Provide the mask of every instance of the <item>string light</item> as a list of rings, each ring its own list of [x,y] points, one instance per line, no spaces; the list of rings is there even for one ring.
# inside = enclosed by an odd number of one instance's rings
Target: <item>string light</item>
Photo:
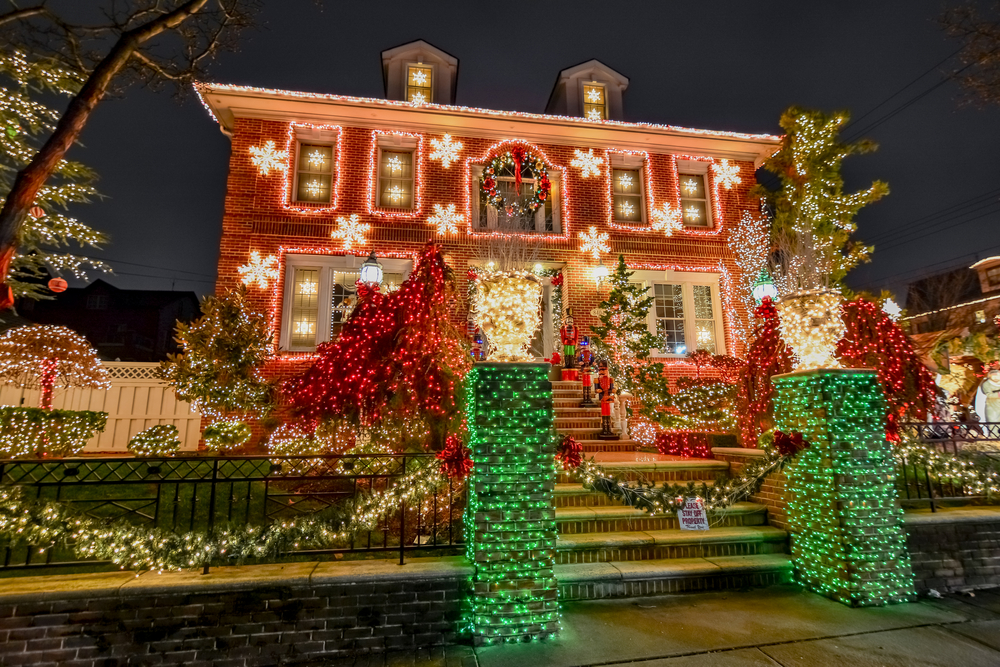
[[[721,185],[727,190],[731,190],[733,186],[741,184],[743,179],[739,176],[740,170],[739,165],[730,163],[728,159],[722,159],[720,163],[712,164],[712,170],[717,183]]]
[[[342,152],[342,127],[337,125],[319,125],[306,123],[290,122],[288,126],[285,153],[288,157],[288,163],[285,169],[285,181],[282,207],[286,210],[309,214],[323,214],[337,209],[342,181],[341,176]],[[293,160],[297,147],[297,130],[303,130],[305,134],[319,133],[323,135],[334,134],[333,142],[335,146],[336,158],[331,170],[330,203],[295,202],[297,193],[293,192],[296,178],[296,169]],[[310,190],[312,183],[307,183],[307,191],[312,196],[321,196],[324,191],[323,185],[317,181],[317,186]]]
[[[537,277],[529,272],[487,272],[477,274],[475,291],[472,296],[470,308],[473,321],[486,334],[490,349],[489,357],[498,361],[529,361],[533,358],[527,352],[528,344],[541,322],[539,305],[542,294],[542,287]]]
[[[581,170],[581,177],[586,178],[593,176],[599,176],[606,159],[593,154],[593,149],[589,149],[587,153],[585,153],[579,149],[575,149],[573,161],[571,160],[570,165]]]
[[[608,243],[609,237],[608,233],[598,232],[595,226],[590,226],[588,230],[580,234],[580,238],[584,241],[579,250],[585,253],[590,253],[595,260],[599,260],[602,254],[610,251],[610,247]]]
[[[258,251],[251,251],[249,263],[236,268],[243,284],[249,286],[255,285],[261,289],[267,289],[271,281],[278,279],[278,258],[273,255],[262,257]]]
[[[385,130],[373,130],[371,134],[371,144],[369,156],[368,187],[368,213],[377,217],[400,218],[416,218],[422,213],[423,177],[423,154],[424,136],[420,134]],[[379,208],[377,198],[377,185],[379,178],[378,158],[380,145],[378,139],[382,136],[402,138],[416,145],[413,151],[413,189],[414,195],[412,209]],[[391,186],[390,193],[393,202],[399,203],[405,193],[397,186]],[[398,156],[391,156],[389,160],[390,168],[402,170],[402,162]]]
[[[349,218],[337,217],[338,228],[331,233],[332,238],[339,239],[343,241],[342,251],[349,251],[356,245],[361,246],[366,245],[367,241],[364,236],[370,231],[371,226],[367,223],[361,223],[358,214],[352,214]]]
[[[428,224],[435,225],[437,234],[442,236],[450,234],[458,234],[458,224],[464,223],[464,216],[456,212],[456,208],[455,204],[449,204],[445,207],[439,204],[433,204],[434,211],[432,215],[428,217]]]
[[[681,213],[668,202],[664,202],[660,207],[652,210],[652,217],[651,230],[663,232],[668,237],[683,229],[683,221]]]
[[[841,368],[840,363],[836,357],[837,344],[844,336],[846,328],[840,314],[840,293],[825,290],[804,292],[782,299],[777,305],[780,316],[780,324],[781,336],[792,349],[794,356],[793,364],[796,370],[808,370],[826,368]]]
[[[288,151],[277,151],[275,145],[275,141],[267,141],[263,147],[255,146],[251,146],[248,150],[251,155],[251,161],[254,166],[258,168],[259,174],[263,176],[269,176],[272,171],[278,171],[285,172],[287,168]]]
[[[730,233],[727,244],[739,269],[739,274],[734,291],[733,300],[742,307],[741,313],[751,314],[757,306],[753,291],[753,287],[765,266],[771,249],[769,223],[763,215],[754,215],[745,210],[741,212],[740,222]],[[736,320],[738,338],[746,345],[750,344],[752,326],[748,317],[739,316]]]
[[[103,412],[0,406],[0,458],[10,459],[45,456],[75,456],[83,450],[89,440],[97,433],[103,432],[106,426],[108,414]]]
[[[447,169],[453,162],[457,162],[459,158],[459,154],[463,146],[462,142],[452,140],[452,138],[449,134],[445,134],[443,140],[431,139],[432,152],[429,156],[431,160],[441,160],[443,167]]]
[[[144,430],[132,437],[128,444],[128,450],[137,457],[161,457],[170,456],[179,451],[181,444],[177,427],[172,424],[158,424]]]

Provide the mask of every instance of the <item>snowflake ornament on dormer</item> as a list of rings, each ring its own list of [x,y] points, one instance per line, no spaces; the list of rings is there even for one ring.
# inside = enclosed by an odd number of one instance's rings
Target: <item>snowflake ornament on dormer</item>
[[[610,246],[608,245],[609,235],[606,233],[601,233],[597,231],[596,227],[590,226],[587,232],[580,233],[580,237],[583,241],[580,250],[586,253],[590,253],[595,260],[599,260],[602,254],[610,251]]]
[[[436,225],[436,233],[440,235],[454,234],[458,233],[458,224],[464,222],[464,216],[456,212],[456,208],[455,204],[448,204],[447,207],[443,207],[439,204],[434,204],[434,213],[428,217],[428,224]]]
[[[444,168],[450,167],[451,163],[458,161],[458,154],[461,150],[463,146],[462,142],[453,141],[449,134],[445,134],[443,140],[431,139],[432,151],[430,155],[430,160],[441,160]]]
[[[361,223],[357,214],[352,214],[349,218],[337,217],[338,228],[331,233],[331,237],[342,240],[343,244],[342,248],[345,252],[351,250],[355,245],[362,246],[367,243],[365,236],[370,229],[370,225],[366,223]]]
[[[720,164],[713,164],[713,171],[717,182],[727,190],[731,190],[734,185],[738,185],[743,181],[739,175],[740,169],[738,165],[730,163],[728,159],[722,159]]]
[[[257,167],[260,175],[265,176],[270,175],[271,171],[279,171],[283,172],[288,168],[286,163],[288,155],[287,151],[278,151],[276,150],[274,141],[267,141],[263,147],[253,146],[248,149],[251,155],[251,161],[254,166]]]
[[[601,168],[604,163],[604,159],[593,154],[593,149],[589,149],[587,154],[577,148],[574,153],[575,157],[570,163],[570,166],[581,169],[581,178],[587,178],[591,176],[599,176],[601,172]]]
[[[277,256],[271,255],[263,258],[257,250],[250,253],[250,259],[248,263],[237,268],[239,274],[244,285],[249,286],[255,285],[261,289],[267,289],[271,280],[277,280],[279,276]]]

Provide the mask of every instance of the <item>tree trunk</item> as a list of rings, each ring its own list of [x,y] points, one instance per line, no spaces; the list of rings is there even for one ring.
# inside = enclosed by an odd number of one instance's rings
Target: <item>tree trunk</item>
[[[56,359],[46,359],[42,364],[40,382],[41,394],[39,407],[44,410],[51,410],[54,385],[56,380],[57,363]]]
[[[190,0],[175,10],[139,27],[122,34],[109,52],[92,71],[80,91],[74,96],[53,132],[29,164],[19,172],[0,212],[0,277],[6,278],[12,256],[17,246],[18,234],[39,191],[55,170],[70,148],[77,140],[97,104],[102,100],[112,80],[128,63],[133,54],[143,43],[165,31],[172,29],[202,9],[208,0]],[[0,290],[0,306],[5,301]]]

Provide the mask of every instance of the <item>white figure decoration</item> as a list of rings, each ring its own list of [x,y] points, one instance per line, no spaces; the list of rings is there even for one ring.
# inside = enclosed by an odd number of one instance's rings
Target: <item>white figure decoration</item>
[[[989,371],[976,392],[975,409],[981,421],[988,422],[1000,422],[1000,369],[994,368]]]

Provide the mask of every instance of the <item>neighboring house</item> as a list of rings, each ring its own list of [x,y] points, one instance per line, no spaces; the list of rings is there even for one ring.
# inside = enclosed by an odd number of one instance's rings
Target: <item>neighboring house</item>
[[[931,276],[911,283],[908,288],[906,307],[910,314],[902,319],[912,334],[930,334],[948,329],[968,327],[991,322],[1000,311],[1000,255],[978,261],[968,268],[962,268]]]
[[[23,299],[17,304],[17,310],[22,317],[35,323],[64,325],[86,337],[98,351],[102,359],[112,361],[156,362],[165,359],[167,354],[179,351],[173,339],[174,328],[177,320],[189,322],[199,315],[199,300],[194,292],[120,289],[98,279],[83,288],[71,288],[57,295],[55,299],[34,301]]]
[[[385,100],[215,84],[196,84],[198,95],[232,143],[221,243],[218,290],[236,287],[253,251],[276,259],[280,277],[266,288],[252,287],[251,296],[272,318],[279,358],[271,367],[272,375],[288,375],[304,369],[317,345],[336,336],[361,265],[372,250],[383,266],[385,283],[398,283],[410,275],[414,256],[428,240],[438,239],[458,281],[456,317],[460,323],[467,315],[468,272],[478,265],[477,251],[495,234],[515,191],[513,167],[499,169],[494,187],[505,200],[499,209],[489,203],[479,180],[490,162],[515,146],[541,161],[536,169],[522,168],[523,187],[529,192],[547,177],[552,193],[518,231],[540,244],[539,264],[563,271],[562,309],[570,308],[584,335],[598,322],[596,308],[608,290],[594,280],[600,263],[611,271],[620,253],[656,298],[648,326],[662,338],[659,356],[689,374],[686,353],[702,347],[717,353],[741,354],[738,325],[749,317],[733,290],[740,273],[726,242],[751,204],[747,192],[755,183],[755,168],[778,148],[779,137],[624,121],[623,94],[630,80],[595,59],[560,72],[544,114],[454,106],[459,60],[421,40],[382,52]],[[546,278],[542,322],[531,349],[540,360],[560,345],[553,323],[556,291]],[[680,227],[671,236],[652,228],[668,205]],[[607,236],[607,249],[594,255],[583,247],[591,229]],[[440,233],[435,224],[454,223],[458,233]],[[582,168],[581,153],[592,159],[592,170]],[[357,233],[348,245],[344,230]]]

